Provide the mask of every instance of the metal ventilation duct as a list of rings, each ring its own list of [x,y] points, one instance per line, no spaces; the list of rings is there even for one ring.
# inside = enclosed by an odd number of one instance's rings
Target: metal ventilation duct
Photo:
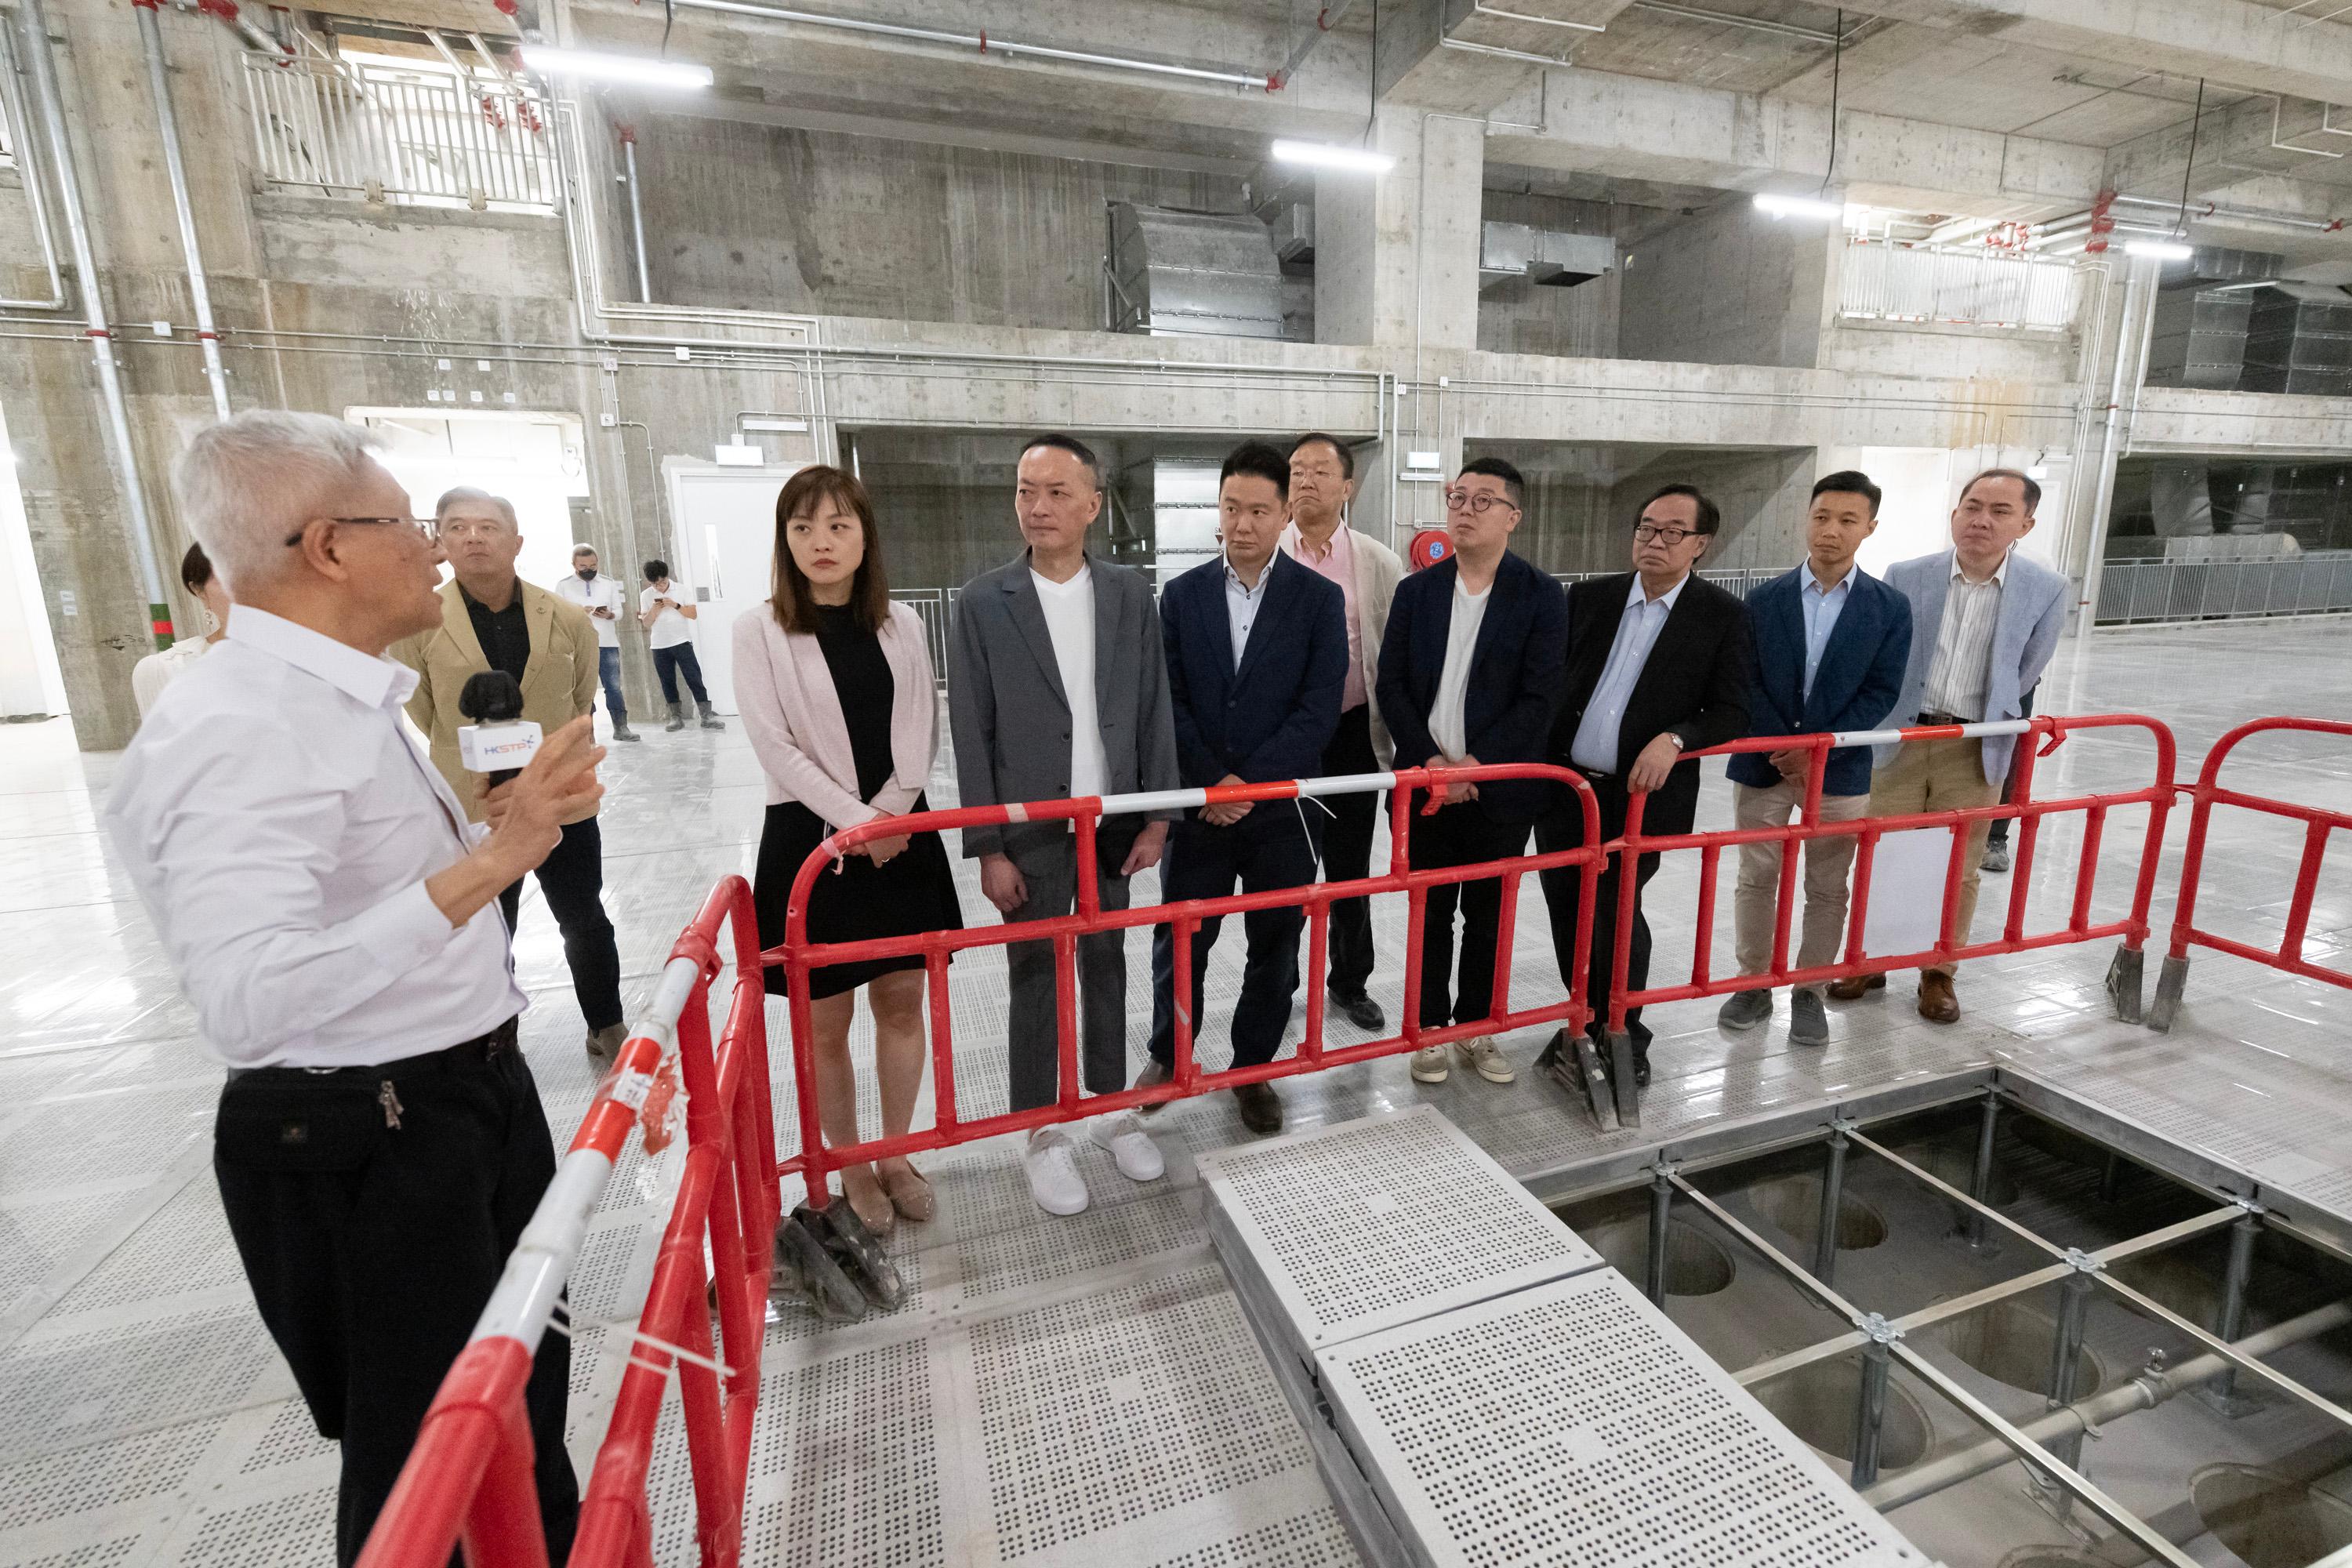
[[[1276,339],[1283,337],[1282,274],[1267,226],[1253,216],[1201,214],[1114,202],[1109,206],[1108,311],[1112,331],[1150,335],[1202,335]]]
[[[2147,377],[2149,384],[2226,390],[2237,388],[2243,369],[2249,324],[2254,304],[2252,292],[2242,289],[2177,289],[2161,293],[2156,301]]]
[[[1614,237],[1536,229],[1526,224],[1489,220],[1482,225],[1479,269],[1482,289],[1517,278],[1549,286],[1573,286],[1615,269],[1616,244]]]

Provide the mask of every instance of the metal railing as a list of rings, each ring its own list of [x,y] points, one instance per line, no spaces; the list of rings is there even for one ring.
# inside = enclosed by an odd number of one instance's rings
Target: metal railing
[[[2103,567],[2095,615],[2096,624],[2127,624],[2291,616],[2352,611],[2352,552],[2312,552],[2291,557],[2238,561],[2110,560]]]
[[[947,681],[947,642],[950,610],[955,590],[939,588],[891,589],[889,598],[914,610],[923,624],[929,653],[937,684],[943,688]]]
[[[1847,246],[1841,268],[1839,310],[1842,316],[1895,321],[1918,321],[2057,330],[2071,325],[2076,300],[2075,270],[2067,263],[1981,248],[1910,246],[1876,239],[1855,239]]]
[[[553,210],[560,185],[546,101],[512,83],[310,60],[279,62],[247,54],[244,76],[259,171],[272,186],[399,202]]]

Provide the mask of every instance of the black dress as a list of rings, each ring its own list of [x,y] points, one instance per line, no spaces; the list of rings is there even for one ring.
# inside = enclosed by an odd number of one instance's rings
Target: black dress
[[[903,852],[879,866],[865,856],[851,855],[817,874],[809,899],[805,932],[812,942],[845,942],[963,927],[950,862],[938,833],[916,834]],[[829,668],[851,742],[859,800],[869,803],[893,773],[890,737],[896,682],[877,633],[860,627],[847,607],[817,605],[815,635]],[[801,867],[832,829],[801,802],[782,802],[767,806],[754,882],[754,895],[761,944],[770,949],[784,942],[790,890]],[[923,967],[920,955],[908,955],[820,967],[809,978],[813,999],[842,994],[887,973]],[[769,993],[786,994],[785,973],[779,967],[766,972]],[[910,809],[929,809],[920,795]]]

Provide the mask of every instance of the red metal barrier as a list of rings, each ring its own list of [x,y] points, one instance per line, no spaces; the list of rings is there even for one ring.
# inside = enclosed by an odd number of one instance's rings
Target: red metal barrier
[[[2120,1017],[2139,1020],[2142,950],[2168,813],[2174,794],[2175,742],[2168,725],[2140,714],[2050,716],[1989,723],[1738,741],[1692,755],[1704,756],[1800,749],[1809,751],[1804,803],[1796,819],[1786,826],[1652,836],[1640,830],[1646,795],[1630,799],[1625,832],[1612,847],[1622,858],[1608,1032],[1612,1046],[1623,1038],[1630,1008],[1762,986],[1781,986],[2117,937],[2123,944],[2107,980]],[[1829,752],[1843,746],[2003,734],[2034,738],[2021,754],[2011,804],[1824,823],[1817,820]],[[1947,827],[1952,837],[1937,942],[1927,949],[1903,954],[1869,955],[1863,946],[1876,843],[1886,834],[1924,827]],[[1627,986],[1638,855],[1692,847],[1702,853],[1694,960],[1689,981],[1630,991]],[[1771,962],[1763,974],[1717,977],[1711,964],[1716,884],[1724,848],[1755,841],[1782,845]],[[2035,763],[2077,731],[2121,727],[2146,731],[2155,742],[2155,778],[2137,790],[2037,801],[2032,796]],[[1857,837],[1844,955],[1837,963],[1791,969],[1792,929],[1800,920],[1798,843],[1839,835]],[[2000,936],[1972,943],[1955,940],[1969,825],[2005,816],[2021,818],[2007,912]],[[2040,824],[2047,815],[2084,812],[2086,827],[2074,868],[2074,894],[2065,925],[2032,934],[2023,928]],[[2104,826],[2112,810],[2137,805],[2150,808],[2128,916],[2094,925],[2089,916]],[[1634,1104],[1620,1086],[1617,1103],[1621,1116]]]
[[[634,1347],[582,1506],[572,1564],[647,1568],[653,1559],[645,1482],[668,1370],[677,1368],[693,1473],[704,1564],[737,1564],[780,1190],[775,1172],[761,970],[750,887],[738,876],[720,882],[677,944],[657,988],[649,1023],[628,1040],[604,1082],[480,1319],[426,1414],[409,1459],[359,1559],[361,1568],[444,1568],[460,1538],[473,1568],[547,1568],[522,1394],[538,1344],[617,1157],[657,1088],[670,1039],[687,1095],[688,1152]],[[721,924],[730,926],[737,975],[726,1027],[715,1055],[709,1021],[709,988],[721,969],[718,942]],[[671,1355],[671,1345],[726,1366],[724,1384],[708,1366]],[[713,1348],[706,1292],[716,1296],[720,1336]],[[703,1268],[706,1238],[716,1265],[715,1289]]]
[[[2190,944],[2198,944],[2308,978],[2352,989],[2352,972],[2315,963],[2304,956],[2308,923],[2330,832],[2352,826],[2352,813],[2304,805],[2225,788],[2218,781],[2223,763],[2241,742],[2257,734],[2283,731],[2352,737],[2352,722],[2274,717],[2248,721],[2225,733],[2208,753],[2194,786],[2184,786],[2193,804],[2168,953],[2164,961],[2148,1021],[2152,1027],[2167,1031],[2175,1018],[2184,988]],[[2195,923],[2210,820],[2215,805],[2233,806],[2305,824],[2305,840],[2284,926],[2277,946],[2266,949],[2200,929]]]
[[[1599,845],[1598,803],[1589,784],[1570,769],[1542,764],[1498,764],[1447,770],[1424,769],[1012,805],[960,808],[878,819],[829,836],[800,868],[790,895],[785,942],[760,956],[786,972],[802,1151],[782,1162],[781,1172],[802,1178],[812,1207],[826,1204],[828,1173],[850,1165],[1387,1056],[1427,1046],[1556,1022],[1578,1032],[1587,1019],[1584,959],[1580,953],[1567,997],[1538,1007],[1511,1011],[1509,991],[1517,891],[1526,875],[1556,867],[1579,868],[1580,909],[1589,922],[1606,845]],[[1166,923],[1173,927],[1175,973],[1189,973],[1192,938],[1203,919],[1297,905],[1308,910],[1305,1035],[1294,1056],[1253,1067],[1202,1073],[1194,1054],[1194,1028],[1181,984],[1175,998],[1173,1083],[1081,1097],[1075,944],[1081,934]],[[1097,823],[1100,816],[1183,810],[1221,803],[1288,801],[1393,789],[1390,868],[1383,876],[1118,910],[1101,910],[1097,887]],[[898,835],[1059,820],[1072,821],[1076,836],[1076,908],[1058,919],[831,944],[810,942],[806,936],[806,904],[816,877],[860,843]],[[824,965],[912,954],[925,958],[936,1113],[933,1126],[839,1148],[826,1146],[818,1122],[808,976]],[[1052,942],[1057,974],[1058,1103],[967,1121],[956,1101],[948,967],[956,952],[1028,942]],[[1408,826],[1415,794],[1453,784],[1534,779],[1556,782],[1574,793],[1585,821],[1585,847],[1466,866],[1414,871],[1410,865]],[[1409,904],[1402,1033],[1332,1050],[1323,1044],[1325,959],[1330,903],[1337,899],[1405,891]],[[1504,882],[1492,1013],[1483,1020],[1423,1030],[1418,1024],[1422,925],[1428,888],[1491,879]]]

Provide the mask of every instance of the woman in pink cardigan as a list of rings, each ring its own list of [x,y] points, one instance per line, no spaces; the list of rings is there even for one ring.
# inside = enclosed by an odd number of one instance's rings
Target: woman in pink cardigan
[[[772,613],[743,615],[734,625],[733,681],[743,723],[768,779],[768,803],[753,888],[761,946],[782,944],[791,887],[803,864],[831,832],[877,817],[928,810],[923,793],[936,750],[936,691],[922,625],[915,613],[888,600],[875,514],[859,480],[839,469],[817,465],[796,472],[779,495]],[[835,1147],[860,1142],[849,1037],[857,990],[864,988],[874,1024],[883,1136],[908,1131],[927,1058],[922,958],[910,955],[828,966],[811,973],[818,1106],[824,1140]],[[806,910],[809,940],[842,942],[961,928],[960,907],[945,850],[937,833],[873,839],[816,877]],[[842,1169],[843,1195],[867,1226],[887,1235],[899,1216],[920,1222],[933,1212],[930,1186],[904,1157]],[[772,968],[765,978],[771,994],[784,994],[784,975]]]

